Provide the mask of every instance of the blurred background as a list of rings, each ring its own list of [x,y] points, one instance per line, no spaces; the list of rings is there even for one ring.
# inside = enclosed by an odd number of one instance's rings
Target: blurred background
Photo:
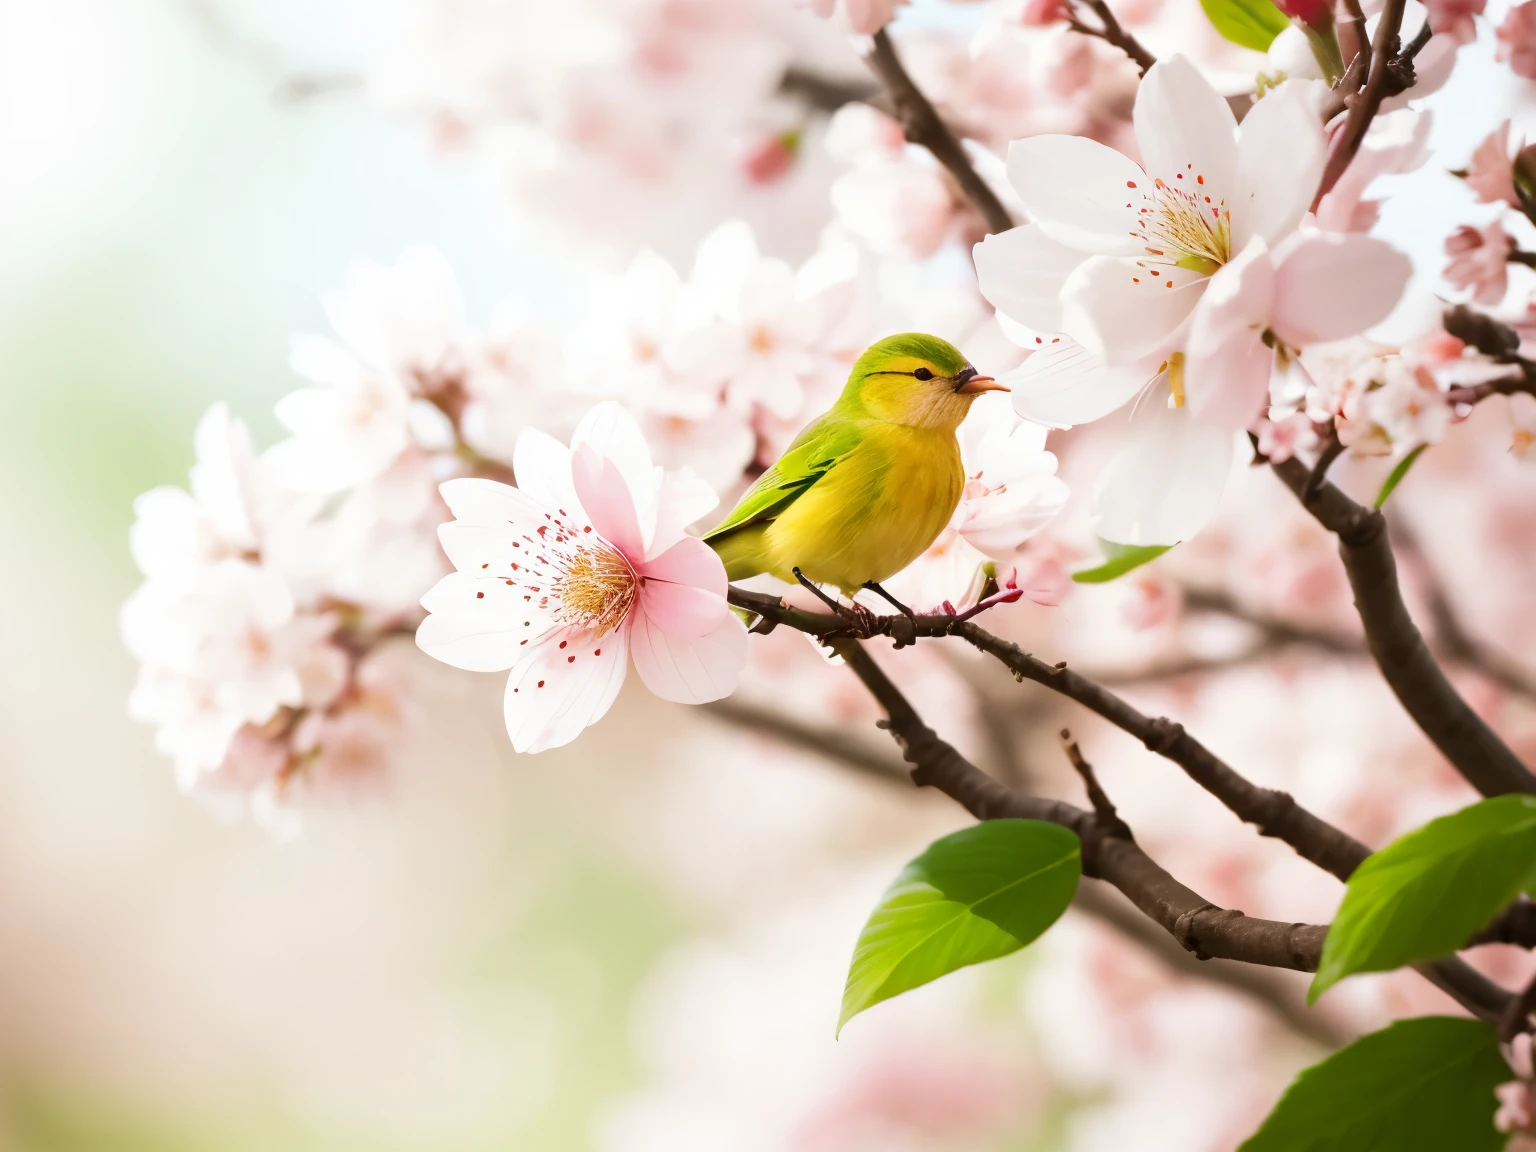
[[[185,479],[197,417],[221,399],[248,421],[259,446],[279,437],[271,403],[296,385],[286,361],[290,334],[326,328],[321,298],[358,258],[386,263],[421,241],[446,255],[474,317],[531,285],[545,313],[559,317],[585,268],[535,215],[513,209],[503,168],[459,139],[459,125],[366,83],[409,25],[402,4],[193,0],[0,0],[0,672],[0,1148],[16,1152],[498,1149],[687,1152],[1231,1148],[1298,1067],[1388,1015],[1447,1006],[1422,984],[1362,978],[1308,1016],[1294,981],[1235,988],[1114,932],[1114,907],[1070,917],[1038,947],[903,996],[832,1036],[848,956],[867,910],[907,857],[965,820],[946,803],[627,689],[611,715],[573,746],[532,757],[513,756],[500,722],[498,681],[432,665],[403,640],[413,713],[387,789],[351,804],[315,808],[294,840],[216,818],[181,794],[168,764],[124,708],[135,670],[118,637],[118,608],[140,580],[125,545],[136,493]],[[1374,841],[1467,798],[1359,660],[1289,648],[1218,678],[1146,675],[1126,691],[1184,718],[1211,743]],[[1165,764],[1073,717],[1132,824],[1232,904],[1292,920],[1328,916],[1338,888],[1238,826]],[[1082,607],[1016,606],[1015,632],[1102,667],[1138,668],[1182,651],[1162,614],[1127,639],[1126,613],[1157,601],[1156,585],[1110,591]],[[1451,158],[1400,212],[1403,242],[1437,261],[1441,221],[1468,209],[1449,176],[1510,101],[1509,85],[1472,70],[1434,132]],[[1276,527],[1292,597],[1347,636],[1351,621],[1328,548],[1255,476],[1239,484],[1234,524],[1261,508]],[[971,671],[948,668],[929,696],[974,746],[1050,759],[1060,706],[1019,690],[1000,738],[958,696]],[[826,180],[808,151],[806,178],[735,205],[742,214],[786,223],[765,246],[794,261],[811,251],[825,214]],[[863,77],[843,36],[790,9],[835,76]],[[657,223],[641,239],[681,262],[712,220]],[[971,30],[976,15],[931,2],[904,16],[904,27]],[[890,753],[852,689],[832,712],[876,754]],[[1248,538],[1229,524],[1189,564],[1233,564]],[[1479,699],[1518,739],[1530,713],[1492,688]],[[1053,759],[1037,779],[1072,796],[1072,778]],[[1367,782],[1374,770],[1397,773],[1390,803]],[[1485,442],[1501,452],[1507,421],[1489,412]],[[485,5],[461,4],[442,18],[483,19]],[[1226,619],[1215,651],[1249,635]],[[1483,631],[1512,618],[1482,601]],[[1183,830],[1202,819],[1214,830],[1196,847]]]

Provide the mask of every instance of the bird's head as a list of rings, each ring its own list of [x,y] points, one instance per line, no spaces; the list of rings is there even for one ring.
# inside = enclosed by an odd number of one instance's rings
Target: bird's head
[[[989,376],[981,375],[953,345],[932,335],[907,333],[884,338],[867,349],[854,365],[843,397],[877,419],[913,426],[958,428],[975,396],[991,390],[1008,390]]]

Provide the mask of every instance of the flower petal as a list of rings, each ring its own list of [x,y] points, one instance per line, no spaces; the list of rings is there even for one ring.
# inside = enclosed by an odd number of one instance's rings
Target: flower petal
[[[1227,192],[1233,252],[1241,251],[1255,235],[1274,245],[1295,229],[1307,211],[1316,192],[1326,158],[1326,141],[1317,114],[1300,87],[1284,84],[1261,99],[1245,117],[1238,140],[1236,173],[1232,187]]]
[[[1078,136],[1045,134],[1012,142],[1008,152],[1008,175],[1032,220],[1053,240],[1084,252],[1127,255],[1140,252],[1143,245],[1132,233],[1138,222],[1133,190],[1147,186],[1147,176],[1132,160],[1103,144]]]
[[[981,293],[996,310],[1005,314],[1013,321],[1042,334],[1059,332],[1061,328],[1060,292],[1068,276],[1084,259],[1082,252],[1054,241],[1037,225],[1031,224],[988,236],[972,250]]]
[[[686,538],[655,559],[639,567],[641,580],[639,602],[640,609],[656,626],[669,633],[685,636],[702,636],[717,628],[729,610],[726,599],[727,583],[724,566],[718,555],[709,546],[694,538]]]
[[[587,629],[565,629],[551,633],[519,660],[510,673],[504,697],[504,718],[515,752],[537,752],[567,744],[609,710],[627,673],[627,629],[623,627],[600,638]]]
[[[548,508],[565,510],[569,514],[575,513],[578,504],[571,476],[571,450],[553,437],[539,430],[530,428],[520,433],[514,446],[513,463],[518,487]]]
[[[1122,364],[1155,354],[1165,354],[1176,345],[1178,333],[1205,289],[1208,277],[1180,268],[1146,269],[1130,259],[1099,256],[1085,261],[1068,279],[1062,293],[1064,331],[1110,364]]]
[[[725,697],[735,690],[746,659],[747,643],[745,625],[732,613],[728,613],[724,621],[710,633],[697,637],[684,637],[665,632],[643,614],[636,615],[631,632],[632,654],[636,669],[651,692],[664,699],[681,703],[703,703]]]
[[[1060,428],[1097,420],[1129,402],[1155,374],[1157,366],[1139,363],[1111,366],[1068,337],[1029,355],[1019,367],[999,377],[1010,387],[1015,412],[1026,419]]]
[[[719,503],[718,495],[709,483],[686,470],[681,473],[668,473],[664,475],[657,499],[656,526],[648,547],[648,556],[655,558],[672,549],[680,540],[687,539],[685,529],[715,508]]]
[[[642,536],[631,489],[614,461],[600,454],[589,445],[583,445],[572,453],[572,472],[576,494],[594,529],[633,562],[640,560],[645,554],[645,544]]]
[[[439,492],[459,523],[501,528],[510,524],[525,526],[543,524],[546,506],[526,490],[483,478],[462,477],[448,480],[439,485]]]
[[[1149,393],[1132,416],[1130,438],[1098,478],[1095,491],[1096,533],[1103,538],[1118,543],[1141,545],[1171,545],[1192,538],[1215,512],[1231,469],[1235,434],[1194,420],[1186,410],[1167,408],[1160,387]]]
[[[1188,410],[1198,421],[1237,431],[1250,425],[1267,404],[1274,353],[1262,342],[1275,294],[1275,276],[1269,253],[1262,239],[1255,238],[1241,254],[1212,277],[1209,288],[1194,311],[1185,351],[1184,375]]]
[[[571,452],[576,455],[584,447],[593,450],[613,463],[622,476],[632,502],[643,542],[647,547],[654,533],[658,492],[663,472],[654,465],[650,450],[638,425],[631,414],[616,402],[606,401],[593,407],[581,420],[571,437]]]
[[[520,650],[549,631],[553,624],[548,612],[537,608],[521,587],[509,585],[499,579],[477,578],[458,572],[448,574],[423,596],[422,605],[430,613],[417,629],[415,642],[424,652],[445,663],[470,671],[497,671],[513,667]]]
[[[1236,159],[1236,120],[1229,105],[1186,57],[1175,55],[1159,61],[1145,75],[1138,89],[1133,115],[1135,134],[1146,173],[1180,186],[1201,177],[1214,195],[1230,196]]]
[[[1388,317],[1401,297],[1413,270],[1407,258],[1382,240],[1356,234],[1313,234],[1299,237],[1276,255],[1274,311],[1271,326],[1281,339],[1294,347],[1336,340],[1360,333]]]
[[[974,547],[991,557],[1001,559],[1012,555],[1032,536],[1052,520],[1066,503],[1070,493],[1064,481],[1053,475],[1040,475],[1009,483],[1006,488],[984,498],[966,503],[966,518],[960,529],[962,536]]]

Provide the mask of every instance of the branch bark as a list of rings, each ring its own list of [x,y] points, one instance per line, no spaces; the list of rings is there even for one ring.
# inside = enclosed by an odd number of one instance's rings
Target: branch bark
[[[1349,114],[1329,153],[1316,198],[1320,199],[1330,191],[1356,154],[1372,121],[1389,91],[1389,80],[1394,74],[1394,60],[1399,50],[1399,34],[1405,8],[1405,0],[1385,0],[1372,48],[1370,70],[1363,89],[1357,95],[1346,98]]]
[[[866,60],[888,92],[908,141],[927,148],[956,181],[966,198],[983,217],[989,232],[998,233],[1014,228],[1016,222],[1001,201],[976,171],[960,142],[906,71],[886,30],[882,29],[873,35],[873,48]]]
[[[1124,52],[1137,65],[1142,76],[1157,62],[1156,57],[1142,45],[1135,36],[1123,28],[1105,0],[1078,0],[1082,5],[1092,11],[1100,22],[1101,28],[1096,28],[1084,23],[1075,14],[1068,17],[1068,26],[1078,33],[1101,39]]]
[[[1513,792],[1536,793],[1536,777],[1466,703],[1444,675],[1407,610],[1398,582],[1395,561],[1382,513],[1358,504],[1331,483],[1320,483],[1310,500],[1305,497],[1311,472],[1295,458],[1270,466],[1319,522],[1338,537],[1340,552],[1372,656],[1405,710],[1458,771],[1486,797]]]

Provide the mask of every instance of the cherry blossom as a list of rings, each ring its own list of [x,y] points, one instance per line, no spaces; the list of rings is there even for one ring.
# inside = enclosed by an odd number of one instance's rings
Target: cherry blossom
[[[847,104],[833,116],[825,142],[829,154],[853,167],[832,184],[831,201],[841,223],[851,234],[865,241],[877,253],[923,258],[932,255],[946,239],[959,216],[965,212],[940,165],[927,150],[907,144],[899,123],[864,104]]]
[[[1376,226],[1381,201],[1364,197],[1379,176],[1400,174],[1420,168],[1429,156],[1429,134],[1433,124],[1432,112],[1401,109],[1374,119],[1359,152],[1315,209],[1315,223],[1322,229],[1338,232],[1367,232]]]
[[[1505,120],[1478,145],[1468,163],[1464,181],[1482,203],[1502,203],[1514,208],[1520,207],[1514,185],[1512,155],[1510,144],[1510,120]]]
[[[1503,298],[1508,287],[1507,258],[1514,246],[1513,239],[1506,234],[1499,220],[1480,228],[1462,225],[1445,240],[1445,250],[1449,260],[1444,272],[1445,278],[1455,287],[1470,292],[1474,300],[1484,305],[1498,304]]]
[[[471,671],[510,671],[505,694],[505,719],[515,750],[528,753],[566,744],[608,712],[632,659],[645,686],[661,698],[691,704],[717,699],[733,691],[745,659],[746,629],[727,606],[724,567],[713,551],[682,529],[715,506],[715,493],[699,481],[657,469],[633,418],[612,402],[598,405],[578,424],[569,448],[536,430],[523,433],[515,452],[519,488],[471,477],[447,481],[441,491],[456,519],[440,528],[442,544],[456,568],[421,599],[429,614],[415,633],[419,647],[439,660]]]
[[[910,0],[796,0],[800,5],[809,8],[824,19],[839,13],[853,33],[869,36],[891,21],[896,9],[907,4]]]
[[[1496,59],[1507,64],[1516,75],[1526,79],[1536,79],[1536,2],[1528,0],[1510,8],[1496,32],[1497,43]]]

